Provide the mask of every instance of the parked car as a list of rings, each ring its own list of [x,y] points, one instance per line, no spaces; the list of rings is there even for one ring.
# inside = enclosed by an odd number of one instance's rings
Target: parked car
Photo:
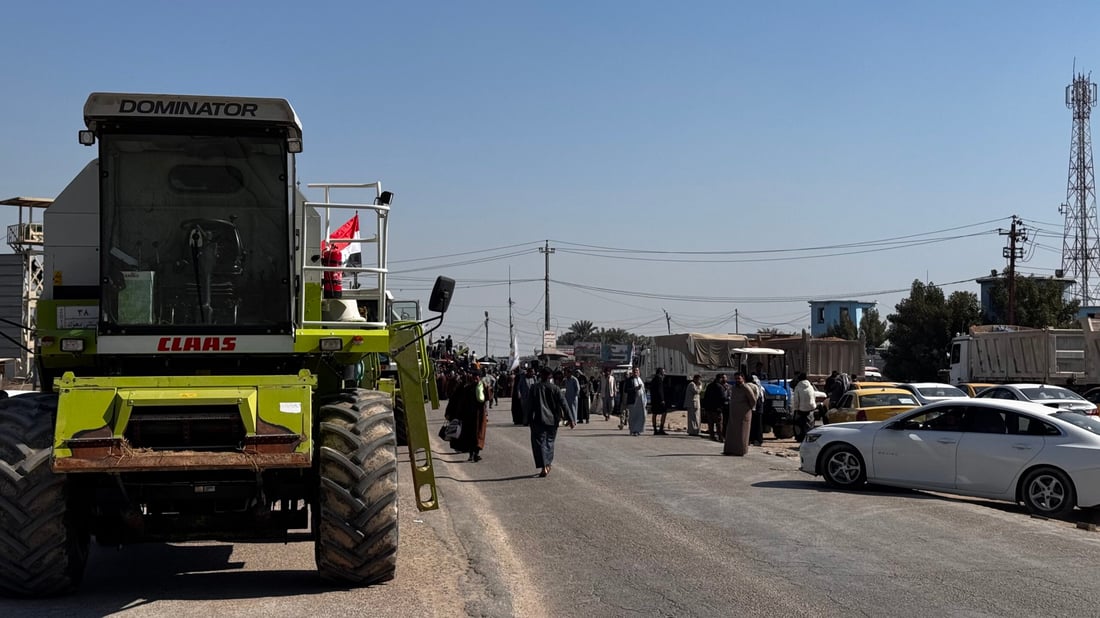
[[[883,381],[883,376],[879,368],[872,366],[864,366],[863,377],[865,381]]]
[[[959,388],[949,384],[928,382],[921,382],[919,383],[906,383],[898,385],[898,388],[906,390],[913,394],[921,405],[952,398],[966,398],[970,396]]]
[[[1012,384],[1010,385],[997,385],[984,390],[975,397],[979,398],[1024,401],[1029,401],[1041,404],[1045,406],[1064,409],[1088,415],[1098,415],[1097,405],[1089,401],[1075,392],[1059,386],[1040,384]]]
[[[892,387],[898,387],[900,383],[891,381],[869,381],[860,379],[852,382],[850,389],[869,388]]]
[[[863,385],[850,390],[842,396],[836,407],[828,411],[825,418],[826,424],[856,421],[884,420],[904,411],[917,407],[919,403],[913,394],[908,391],[894,387],[873,387]]]
[[[1091,402],[1100,406],[1100,387],[1094,387],[1084,392],[1082,395],[1085,399]]]
[[[1023,503],[1030,513],[1046,516],[1066,516],[1077,506],[1084,508],[1100,505],[1100,419],[1066,410],[1028,402],[981,398],[943,401],[918,408],[884,422],[845,423],[812,429],[800,446],[801,470],[813,475],[821,475],[830,487],[855,489],[867,482]]]
[[[964,382],[957,385],[957,387],[966,392],[969,397],[976,397],[981,392],[986,389],[997,385],[989,383]]]

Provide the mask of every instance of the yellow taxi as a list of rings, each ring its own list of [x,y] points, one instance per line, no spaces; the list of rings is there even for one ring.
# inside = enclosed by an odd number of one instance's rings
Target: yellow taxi
[[[894,387],[864,386],[850,390],[842,396],[836,407],[828,411],[825,418],[825,424],[855,421],[878,421],[885,420],[897,414],[919,406],[920,404],[912,393],[903,389]]]
[[[852,383],[851,389],[873,388],[884,387],[897,387],[901,383],[890,381],[871,381],[857,380]]]
[[[985,389],[995,385],[991,383],[961,383],[956,385],[960,389],[964,391],[969,397],[975,397],[980,392]]]

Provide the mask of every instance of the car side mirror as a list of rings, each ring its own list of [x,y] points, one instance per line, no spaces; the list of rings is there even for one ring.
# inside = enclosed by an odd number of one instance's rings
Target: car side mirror
[[[429,311],[440,313],[445,313],[449,306],[454,291],[455,283],[453,279],[439,275],[436,280],[431,293],[428,305]]]

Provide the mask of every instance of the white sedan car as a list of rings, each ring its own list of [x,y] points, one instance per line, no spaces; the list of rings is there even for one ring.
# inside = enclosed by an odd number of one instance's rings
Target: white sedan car
[[[923,405],[947,399],[959,399],[968,397],[967,393],[957,387],[947,384],[941,383],[923,382],[921,383],[907,383],[899,384],[898,388],[907,390],[913,394],[922,406]]]
[[[1063,387],[1039,383],[1034,384],[1018,384],[996,385],[985,389],[976,395],[977,398],[1025,401],[1029,401],[1053,408],[1071,410],[1082,414],[1097,415],[1097,409],[1096,405],[1075,392]]]
[[[840,423],[812,429],[800,447],[801,471],[822,476],[828,485],[838,488],[858,488],[867,482],[1023,503],[1031,513],[1061,518],[1078,506],[1084,508],[1100,505],[1100,419],[1033,403],[990,399],[967,399],[938,402],[909,411],[885,421]]]

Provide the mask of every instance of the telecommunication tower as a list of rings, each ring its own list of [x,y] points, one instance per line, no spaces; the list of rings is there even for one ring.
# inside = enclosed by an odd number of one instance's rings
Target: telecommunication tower
[[[44,287],[43,253],[44,231],[41,212],[36,222],[36,211],[42,211],[52,203],[52,198],[16,197],[0,201],[0,206],[13,206],[18,208],[18,223],[7,227],[6,242],[18,257],[20,276],[11,278],[5,268],[0,267],[4,272],[4,285],[0,285],[7,296],[0,301],[0,356],[18,359],[18,363],[4,363],[4,382],[32,379],[34,363],[33,354],[36,308]]]
[[[1097,105],[1097,84],[1091,81],[1091,75],[1076,73],[1072,83],[1066,87],[1065,96],[1066,106],[1072,111],[1073,119],[1066,202],[1058,209],[1065,217],[1062,257],[1062,270],[1065,276],[1077,282],[1071,293],[1084,306],[1091,304],[1100,297],[1100,234],[1098,234],[1095,198],[1095,184],[1089,121],[1091,109]]]

